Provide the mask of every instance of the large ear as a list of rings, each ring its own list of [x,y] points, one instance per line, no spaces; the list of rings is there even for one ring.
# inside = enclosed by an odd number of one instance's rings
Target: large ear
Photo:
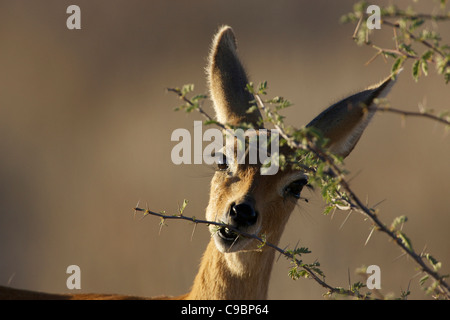
[[[255,98],[245,89],[248,83],[248,79],[245,71],[237,55],[237,49],[235,37],[231,27],[227,26],[222,26],[214,37],[209,58],[209,64],[207,69],[210,91],[216,113],[216,117],[219,122],[225,124],[237,125],[243,122],[251,123],[256,127],[257,122],[261,116],[258,110],[247,114],[247,110],[251,106],[249,102]]]
[[[390,75],[390,77],[375,85],[365,90],[348,97],[331,106],[321,113],[306,126],[309,127],[314,127],[320,130],[325,138],[329,139],[328,146],[329,150],[333,153],[340,156],[345,157],[352,151],[374,114],[373,102],[375,98],[381,98],[387,95],[395,81]]]

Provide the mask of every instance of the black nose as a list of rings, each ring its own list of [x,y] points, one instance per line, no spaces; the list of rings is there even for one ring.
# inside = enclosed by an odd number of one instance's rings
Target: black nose
[[[252,225],[256,223],[257,219],[257,212],[256,212],[251,204],[244,202],[245,203],[234,204],[234,203],[231,205],[229,213],[232,220],[237,226],[247,227]]]

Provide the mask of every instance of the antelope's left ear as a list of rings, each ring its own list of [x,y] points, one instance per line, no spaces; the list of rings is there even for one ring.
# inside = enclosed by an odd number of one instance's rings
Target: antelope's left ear
[[[365,90],[348,97],[331,106],[321,113],[306,126],[309,127],[314,127],[320,130],[323,134],[329,141],[327,146],[332,153],[345,157],[352,151],[374,114],[373,102],[375,98],[380,98],[385,97],[395,82],[392,76]]]

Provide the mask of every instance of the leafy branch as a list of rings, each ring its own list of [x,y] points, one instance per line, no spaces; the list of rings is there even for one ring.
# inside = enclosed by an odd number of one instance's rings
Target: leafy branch
[[[347,173],[342,167],[342,160],[326,150],[325,146],[326,142],[320,133],[311,128],[304,128],[297,130],[284,126],[283,117],[278,112],[288,106],[290,102],[281,97],[277,97],[263,101],[260,96],[266,95],[267,87],[267,81],[259,85],[258,89],[254,89],[252,83],[246,87],[255,98],[254,104],[267,118],[263,121],[272,123],[279,132],[282,139],[281,143],[287,143],[294,152],[292,156],[286,157],[280,156],[280,167],[283,168],[287,164],[300,167],[309,175],[309,182],[322,190],[322,195],[327,204],[326,213],[337,209],[358,211],[367,217],[372,223],[372,230],[367,241],[375,230],[385,234],[406,254],[411,257],[425,275],[419,282],[423,284],[429,279],[434,280],[427,290],[447,299],[450,299],[450,285],[444,280],[449,276],[438,274],[442,264],[428,253],[417,253],[413,248],[411,241],[403,231],[397,227],[407,221],[406,217],[397,217],[389,227],[378,218],[378,211],[365,205],[350,187],[345,177]],[[323,274],[316,264],[305,264],[295,256],[306,252],[285,250],[266,242],[263,236],[245,234],[229,225],[186,217],[181,214],[173,216],[154,213],[148,210],[137,208],[134,210],[159,216],[163,219],[183,219],[198,223],[210,224],[228,228],[243,236],[252,238],[274,249],[291,260],[294,266],[288,274],[294,279],[304,276],[311,277],[330,293],[338,293],[365,299],[368,294],[362,294],[358,291],[362,286],[354,285],[348,290],[329,285],[318,276]],[[199,112],[206,118],[208,123],[216,123],[203,109],[198,101],[192,101],[185,96],[193,89],[193,85],[182,87],[187,89],[171,88],[167,91],[174,92],[186,103],[184,108],[191,107]],[[449,121],[440,116],[436,117],[427,112],[416,113],[397,109],[376,107],[380,110],[398,113],[404,116],[416,116],[428,118],[449,125]],[[402,297],[406,297],[407,293],[402,293]],[[270,104],[272,108],[268,108],[266,104]],[[223,129],[225,125],[219,124]]]
[[[200,219],[183,215],[184,205],[183,210],[179,210],[178,214],[169,215],[164,212],[155,212],[148,209],[140,208],[138,205],[133,209],[135,213],[142,212],[144,217],[148,215],[152,215],[161,218],[160,225],[163,226],[166,220],[183,220],[191,222],[196,226],[197,224],[212,225],[217,227],[217,231],[221,228],[227,228],[240,236],[256,240],[261,244],[257,247],[260,249],[265,246],[272,248],[278,252],[287,259],[290,260],[293,266],[289,271],[289,276],[295,280],[301,278],[311,278],[327,290],[327,295],[338,294],[355,297],[361,299],[367,299],[371,293],[363,294],[358,291],[362,287],[353,285],[350,289],[346,289],[339,287],[334,287],[325,282],[323,273],[319,268],[320,265],[318,261],[308,264],[303,262],[300,258],[302,255],[310,253],[309,249],[304,247],[292,249],[283,249],[271,243],[266,241],[265,236],[259,236],[255,234],[247,233],[231,225],[219,222]],[[186,199],[183,204],[187,204]]]
[[[354,5],[353,11],[342,16],[340,22],[347,23],[356,23],[356,27],[352,37],[358,45],[366,45],[371,47],[377,52],[366,64],[370,63],[378,57],[389,58],[395,59],[392,68],[392,74],[402,67],[407,60],[413,60],[412,69],[413,78],[417,81],[421,75],[428,76],[428,67],[429,63],[434,63],[437,73],[443,75],[446,83],[450,83],[450,45],[441,43],[442,38],[436,28],[430,29],[426,27],[426,22],[432,22],[433,26],[440,22],[450,22],[450,11],[446,11],[446,1],[441,1],[440,10],[441,13],[433,14],[416,13],[413,8],[409,7],[405,10],[400,9],[395,5],[391,5],[380,9],[380,24],[388,27],[393,31],[394,47],[389,48],[383,47],[372,42],[371,37],[375,30],[370,29],[365,22],[368,18],[367,10],[368,4],[366,1],[360,1]],[[418,44],[421,48],[413,45]]]
[[[373,224],[373,229],[385,234],[419,265],[421,270],[425,273],[427,277],[431,277],[435,281],[432,286],[444,297],[450,300],[450,285],[444,280],[449,276],[445,275],[441,275],[437,272],[441,266],[435,259],[428,259],[429,254],[419,253],[415,252],[413,248],[410,240],[405,233],[397,228],[398,224],[395,220],[393,224],[389,227],[384,224],[379,218],[376,210],[365,205],[350,187],[348,182],[345,177],[346,173],[341,167],[341,160],[323,148],[323,141],[315,139],[311,139],[310,132],[303,130],[298,130],[297,133],[304,132],[299,139],[287,133],[282,122],[274,122],[275,127],[280,131],[280,135],[285,139],[290,147],[295,150],[304,150],[313,154],[315,158],[319,160],[319,164],[316,168],[326,166],[328,170],[309,170],[310,181],[314,181],[321,188],[323,197],[329,205],[326,211],[329,212],[333,209],[350,210],[358,211],[366,216]],[[259,96],[263,91],[253,92],[260,108],[271,119],[278,119],[276,113],[267,107]],[[442,121],[442,119],[433,117],[425,113],[418,114],[394,109],[397,112],[407,115],[423,116],[438,121]],[[425,257],[430,265],[427,265],[423,259]],[[401,219],[402,223],[406,222],[406,219]],[[445,124],[449,124],[447,120]]]
[[[182,86],[182,88],[166,88],[167,92],[173,92],[185,103],[181,106],[175,108],[175,111],[183,110],[188,113],[193,111],[197,111],[208,120],[206,124],[215,124],[219,126],[223,129],[226,129],[225,125],[221,124],[215,120],[207,113],[204,110],[200,105],[201,101],[207,98],[207,96],[203,94],[197,95],[190,99],[185,96],[190,93],[194,90],[194,84],[189,84]]]

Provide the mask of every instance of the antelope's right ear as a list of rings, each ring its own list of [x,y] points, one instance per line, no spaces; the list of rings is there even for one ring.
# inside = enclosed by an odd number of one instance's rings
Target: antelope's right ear
[[[329,150],[333,153],[340,156],[345,157],[351,152],[360,138],[364,130],[372,118],[376,109],[372,107],[374,99],[385,97],[395,82],[393,75],[376,85],[372,86],[365,90],[348,97],[336,103],[321,113],[306,126],[309,127],[314,127],[320,130],[324,136],[329,140],[328,145]]]
[[[213,101],[217,119],[220,123],[225,124],[238,125],[243,122],[251,123],[255,126],[261,116],[258,110],[247,114],[247,110],[251,107],[250,101],[255,99],[245,88],[249,82],[245,71],[238,57],[237,52],[236,39],[231,27],[227,26],[223,26],[218,31],[213,40],[212,46],[209,58],[209,63],[207,69],[210,93]]]

